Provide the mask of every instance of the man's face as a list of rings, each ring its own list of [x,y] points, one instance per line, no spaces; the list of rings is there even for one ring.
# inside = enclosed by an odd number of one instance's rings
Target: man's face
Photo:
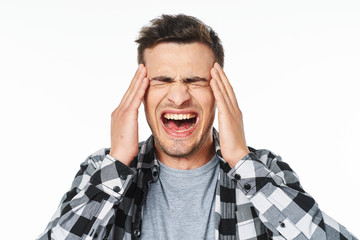
[[[215,100],[209,82],[211,78],[210,71],[213,66],[215,60],[214,55],[210,48],[204,44],[198,43],[181,44],[175,43],[161,43],[150,49],[146,49],[144,53],[145,64],[147,69],[147,76],[150,80],[150,85],[144,98],[144,102],[146,117],[149,125],[155,138],[155,144],[157,151],[161,151],[169,156],[176,157],[189,157],[196,153],[204,146],[210,146],[212,142],[212,129],[215,113]]]

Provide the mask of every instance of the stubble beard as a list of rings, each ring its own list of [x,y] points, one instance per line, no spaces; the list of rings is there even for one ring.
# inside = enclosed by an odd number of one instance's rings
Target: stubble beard
[[[172,146],[168,146],[165,142],[161,141],[160,138],[153,133],[154,139],[156,143],[156,145],[160,147],[161,151],[167,155],[168,156],[175,158],[186,158],[190,157],[199,151],[204,144],[207,139],[208,135],[210,138],[209,134],[212,128],[212,124],[209,124],[206,129],[204,133],[200,135],[199,139],[193,144],[185,149],[184,148],[184,144],[182,139],[177,139],[171,141],[173,141]]]

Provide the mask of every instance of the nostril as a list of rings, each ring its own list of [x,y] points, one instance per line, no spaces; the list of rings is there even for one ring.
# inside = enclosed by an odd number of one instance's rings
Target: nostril
[[[178,90],[180,91],[172,91],[172,92],[168,94],[167,99],[173,104],[177,107],[179,107],[187,104],[191,101],[191,97],[188,91],[184,91]]]

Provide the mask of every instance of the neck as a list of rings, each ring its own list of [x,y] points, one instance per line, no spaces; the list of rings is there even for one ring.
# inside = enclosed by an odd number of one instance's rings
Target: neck
[[[212,159],[215,154],[212,137],[202,145],[198,151],[190,156],[182,157],[178,157],[170,156],[161,151],[158,147],[155,147],[156,156],[158,160],[159,160],[166,166],[172,168],[183,170],[189,170],[201,167],[207,163]]]

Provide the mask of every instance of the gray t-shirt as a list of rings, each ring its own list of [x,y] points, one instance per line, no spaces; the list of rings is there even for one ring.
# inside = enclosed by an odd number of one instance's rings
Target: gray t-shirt
[[[215,155],[213,159],[203,166],[190,170],[182,170],[170,168],[160,163],[160,172],[158,181],[150,185],[149,190],[143,210],[143,217],[141,239],[164,239],[168,240],[181,239],[215,239],[214,215],[215,207],[215,192],[217,179],[219,171],[219,160]]]

